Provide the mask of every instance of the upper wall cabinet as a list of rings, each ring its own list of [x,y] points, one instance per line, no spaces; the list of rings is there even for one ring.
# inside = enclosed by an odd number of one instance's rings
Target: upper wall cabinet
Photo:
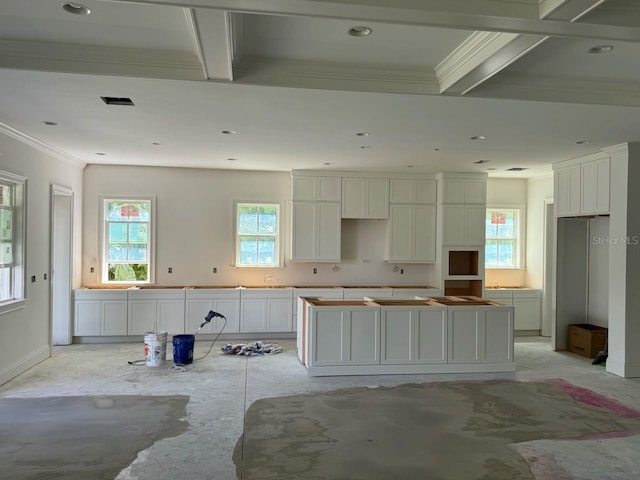
[[[389,215],[389,180],[385,178],[364,178],[354,177],[352,178],[342,178],[342,218],[363,219],[387,219]]]
[[[305,176],[294,176],[292,179],[292,201],[318,201],[341,202],[341,177]]]
[[[336,202],[292,202],[292,245],[291,260],[305,262],[339,262],[341,255],[341,217],[340,204]]]
[[[554,165],[554,193],[555,213],[557,217],[605,214],[609,214],[610,178],[610,159],[601,155],[591,156],[560,163]]]
[[[477,179],[469,178],[450,178],[444,177],[441,185],[442,199],[441,203],[458,204],[486,204],[486,178]]]
[[[392,178],[390,181],[390,204],[434,204],[437,202],[436,187],[436,181],[431,179],[398,179]]]

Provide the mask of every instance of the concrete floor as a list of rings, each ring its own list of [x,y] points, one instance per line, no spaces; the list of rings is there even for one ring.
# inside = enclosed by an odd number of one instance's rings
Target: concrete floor
[[[143,358],[143,344],[81,345],[55,347],[51,358],[15,379],[0,387],[0,398],[17,398],[73,396],[146,395],[188,395],[190,399],[186,407],[189,429],[177,436],[160,440],[151,447],[138,453],[136,460],[120,473],[116,478],[137,480],[175,478],[230,480],[237,478],[233,457],[234,448],[243,431],[246,409],[257,399],[329,391],[352,387],[391,387],[403,384],[477,379],[536,379],[559,378],[609,397],[640,411],[640,379],[623,379],[607,373],[602,366],[592,366],[590,360],[573,354],[552,352],[546,339],[535,337],[516,338],[517,372],[507,374],[405,375],[308,378],[295,353],[295,341],[285,340],[278,342],[286,349],[283,354],[261,357],[240,357],[218,354],[217,345],[208,357],[193,364],[183,371],[162,367],[130,366],[127,361]],[[197,342],[195,358],[202,356],[209,348],[210,342]],[[619,469],[620,458],[611,458],[611,465],[600,465],[603,472]],[[617,451],[630,451],[637,456],[635,445],[627,443]],[[551,443],[537,446],[548,449],[560,448]],[[603,455],[599,462],[606,462],[607,455]]]

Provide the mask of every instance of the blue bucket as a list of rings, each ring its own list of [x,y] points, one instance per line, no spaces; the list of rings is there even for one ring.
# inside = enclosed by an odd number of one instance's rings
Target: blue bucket
[[[173,356],[174,364],[181,365],[191,364],[193,361],[193,353],[194,349],[195,335],[189,334],[173,335]]]

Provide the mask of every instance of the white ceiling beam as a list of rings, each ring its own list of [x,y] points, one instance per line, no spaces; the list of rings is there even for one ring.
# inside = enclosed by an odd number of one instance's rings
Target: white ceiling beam
[[[508,33],[484,32],[475,32],[436,67],[435,71],[440,83],[440,93],[464,95],[494,76],[510,65],[547,40],[550,36],[536,35],[520,35]],[[547,0],[541,6],[548,20],[571,22],[575,21],[602,4],[606,0]]]
[[[233,81],[232,60],[232,44],[230,22],[230,13],[211,9],[188,9],[190,13],[188,20],[191,34],[197,49],[199,58],[202,64],[205,78],[210,80]]]
[[[447,5],[443,1],[415,2],[415,8],[398,8],[399,3],[393,0],[198,0],[101,0],[111,2],[166,5],[196,8],[207,8],[234,12],[302,16],[347,19],[385,23],[458,29],[462,30],[502,32],[544,36],[575,38],[588,38],[611,41],[640,42],[640,28],[633,27],[576,23],[565,21],[468,13],[449,10],[434,9],[434,5],[442,9]]]

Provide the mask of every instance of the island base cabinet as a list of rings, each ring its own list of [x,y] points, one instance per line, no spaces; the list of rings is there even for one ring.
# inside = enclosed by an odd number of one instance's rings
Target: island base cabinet
[[[415,354],[414,363],[421,364],[447,363],[447,312],[445,308],[432,307],[428,309],[418,309],[415,322]]]
[[[506,363],[513,362],[513,307],[504,306],[496,308],[488,307],[475,308],[471,307],[449,307],[448,314],[448,363]]]
[[[380,350],[379,343],[380,320],[379,307],[365,307],[345,308],[339,307],[331,308],[327,307],[320,310],[312,310],[311,340],[313,353],[310,360],[310,366],[361,365],[380,364],[379,354]]]

